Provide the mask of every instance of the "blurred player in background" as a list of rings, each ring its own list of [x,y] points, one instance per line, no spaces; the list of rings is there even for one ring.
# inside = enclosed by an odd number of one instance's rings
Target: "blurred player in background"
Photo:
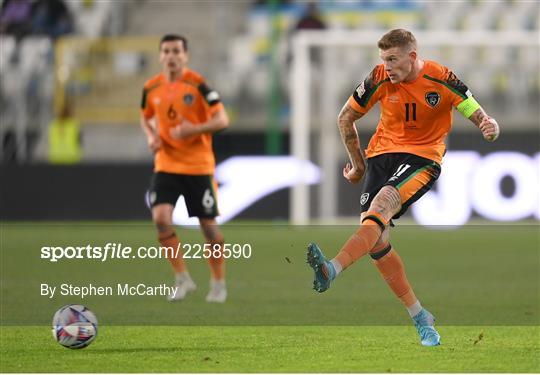
[[[224,259],[221,252],[223,245],[223,237],[215,219],[218,214],[217,197],[217,186],[213,178],[215,167],[215,160],[212,148],[212,134],[228,127],[229,123],[228,117],[217,92],[209,88],[201,75],[187,68],[188,56],[188,44],[185,37],[178,35],[166,35],[161,38],[159,55],[162,66],[161,73],[147,81],[144,87],[141,108],[141,126],[147,138],[149,149],[155,154],[154,165],[154,173],[149,191],[149,202],[151,207],[153,220],[157,227],[159,243],[165,247],[179,248],[179,240],[172,225],[172,216],[174,207],[180,195],[184,196],[189,215],[198,217],[203,234],[212,251],[211,256],[208,260],[211,272],[210,290],[206,298],[207,302],[225,302],[227,296]],[[175,292],[167,298],[171,301],[183,300],[187,293],[195,290],[196,286],[189,274],[181,252],[177,254],[167,254],[175,274]]]
[[[358,183],[366,173],[364,190],[361,196],[361,225],[332,260],[327,260],[319,247],[313,242],[308,247],[307,259],[315,274],[314,289],[319,292],[327,290],[338,274],[368,253],[385,281],[407,309],[418,331],[422,345],[433,346],[440,344],[440,337],[434,326],[434,316],[422,307],[407,279],[401,259],[389,241],[391,220],[399,218],[410,206],[431,188],[440,173],[440,167],[446,148],[444,142],[452,124],[452,111],[454,107],[477,126],[486,140],[493,141],[500,135],[497,122],[486,114],[467,88],[452,71],[436,62],[420,59],[417,53],[417,42],[412,33],[401,28],[389,32],[380,39],[378,45],[382,61],[356,89],[342,109],[338,117],[338,127],[350,160],[342,171],[344,176],[350,183]],[[354,123],[372,108],[379,101],[381,112],[379,123],[364,155]]]
[[[48,133],[48,144],[49,162],[52,164],[76,164],[80,162],[83,154],[82,139],[82,134],[79,120],[73,114],[73,105],[68,101],[65,102],[57,117],[49,124]]]

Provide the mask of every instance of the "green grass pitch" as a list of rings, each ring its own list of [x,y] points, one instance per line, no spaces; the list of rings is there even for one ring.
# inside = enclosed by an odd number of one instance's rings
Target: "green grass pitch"
[[[208,271],[204,260],[188,260],[190,271],[198,286],[197,292],[181,303],[167,303],[163,297],[142,297],[94,296],[83,299],[71,296],[40,297],[40,283],[57,285],[61,283],[106,285],[120,282],[149,284],[170,283],[171,275],[165,260],[65,260],[53,263],[40,259],[40,247],[51,245],[103,245],[108,242],[120,242],[125,246],[155,245],[155,233],[151,225],[139,223],[88,223],[68,224],[3,223],[1,227],[0,342],[0,372],[423,372],[540,372],[540,239],[537,225],[507,226],[473,226],[435,230],[403,225],[393,230],[392,241],[404,261],[409,278],[424,306],[435,314],[443,345],[433,348],[423,348],[406,312],[388,289],[368,259],[363,259],[342,274],[327,292],[319,294],[311,290],[312,275],[305,261],[305,246],[310,241],[317,241],[329,256],[335,253],[353,230],[353,226],[322,226],[296,227],[264,223],[231,224],[222,228],[228,243],[251,243],[254,252],[249,259],[230,260],[227,264],[229,299],[223,306],[204,302],[208,280]],[[100,324],[97,340],[84,350],[68,350],[55,343],[51,334],[50,321],[57,308],[68,303],[82,303],[96,313]],[[185,243],[201,243],[199,231],[178,228],[178,232]]]
[[[2,371],[17,372],[216,372],[313,372],[521,372],[536,372],[540,370],[538,356],[540,330],[536,327],[470,327],[442,326],[443,345],[435,348],[419,347],[413,327],[335,327],[164,327],[132,327],[103,327],[95,342],[83,350],[72,350],[61,347],[51,339],[49,327],[10,327],[2,329]],[[484,337],[478,341],[480,333]]]

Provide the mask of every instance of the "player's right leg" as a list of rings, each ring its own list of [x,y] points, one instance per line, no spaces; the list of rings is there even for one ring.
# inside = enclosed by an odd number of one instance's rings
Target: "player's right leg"
[[[158,172],[153,176],[148,195],[152,213],[152,218],[158,233],[158,239],[162,248],[166,248],[166,254],[175,274],[175,280],[173,292],[168,297],[168,301],[175,301],[182,300],[188,292],[195,290],[196,286],[190,276],[183,258],[183,253],[172,223],[172,215],[175,204],[181,192],[177,182],[177,178],[174,174],[162,173]]]
[[[385,154],[369,159],[364,190],[361,200],[362,207],[369,203],[369,209],[361,218],[361,224],[358,229],[345,243],[335,258],[328,260],[318,245],[313,243],[308,246],[307,260],[314,272],[314,289],[319,292],[323,292],[329,288],[332,280],[343,270],[362,257],[370,251],[381,236],[393,215],[400,210],[399,194],[390,187],[382,187],[387,178],[388,172],[385,170],[387,163]]]
[[[323,292],[329,288],[331,281],[342,271],[365,255],[373,248],[386,229],[391,217],[400,210],[401,206],[399,195],[395,188],[389,186],[385,186],[378,192],[373,201],[370,208],[361,219],[361,224],[357,231],[348,239],[339,252],[331,261],[327,260],[322,251],[316,244],[312,243],[308,246],[307,259],[309,264],[315,273],[314,288],[317,292]]]
[[[163,203],[154,206],[152,209],[152,216],[158,232],[158,239],[162,248],[166,248],[166,254],[175,274],[175,280],[172,293],[168,297],[168,301],[178,301],[184,299],[187,293],[195,290],[196,286],[190,276],[185,263],[179,240],[173,228],[172,221],[172,213],[174,208],[171,204]]]

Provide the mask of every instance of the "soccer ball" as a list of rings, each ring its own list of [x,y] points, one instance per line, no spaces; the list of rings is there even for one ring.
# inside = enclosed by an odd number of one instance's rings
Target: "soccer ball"
[[[71,304],[61,308],[54,314],[52,325],[52,333],[55,340],[62,346],[72,349],[80,349],[86,347],[94,340],[97,335],[97,318],[89,309],[82,305]]]

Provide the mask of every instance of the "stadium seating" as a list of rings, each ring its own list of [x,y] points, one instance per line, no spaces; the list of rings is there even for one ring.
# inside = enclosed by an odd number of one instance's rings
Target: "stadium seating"
[[[328,29],[345,29],[383,32],[394,27],[401,27],[424,31],[442,31],[446,30],[465,31],[493,31],[538,30],[539,6],[538,2],[516,1],[469,1],[449,2],[391,1],[387,2],[320,2],[319,10]],[[424,47],[420,43],[420,52],[423,57],[440,61],[449,66],[470,86],[485,105],[491,107],[495,104],[495,114],[508,114],[507,109],[524,114],[523,119],[532,119],[531,112],[532,108],[526,104],[538,97],[539,85],[537,80],[529,77],[538,77],[539,61],[539,48],[509,47],[487,47],[483,48],[442,46],[438,48]],[[229,49],[228,66],[230,73],[218,82],[218,86],[225,86],[239,90],[227,93],[231,95],[233,105],[237,103],[241,90],[246,90],[253,105],[249,106],[254,111],[258,103],[264,102],[269,83],[262,77],[268,77],[268,38],[272,23],[269,11],[264,7],[257,7],[249,13],[245,32],[230,43],[235,47]],[[281,75],[281,91],[287,94],[289,82],[288,70],[290,62],[286,57],[292,28],[306,6],[301,2],[295,2],[280,8],[276,15],[281,34],[278,50]],[[358,71],[367,66],[372,66],[378,62],[377,54],[356,49],[347,51],[339,51],[340,71],[355,81],[361,80]],[[348,96],[352,82],[344,85],[342,95]],[[521,126],[523,122],[517,121],[512,126]],[[236,83],[227,85],[231,78]],[[248,113],[245,118],[251,118]]]
[[[253,6],[247,2],[232,2],[223,7],[197,3],[155,3],[151,1],[120,2],[89,0],[71,0],[66,2],[75,18],[76,35],[89,38],[89,46],[101,45],[100,38],[104,36],[158,36],[169,31],[183,33],[191,39],[190,57],[194,67],[208,77],[213,86],[218,88],[236,124],[231,130],[263,131],[267,123],[270,76],[270,33],[272,21],[270,10],[263,6]],[[403,27],[421,31],[460,30],[527,31],[539,29],[539,3],[532,1],[464,1],[454,2],[395,1],[381,2],[366,1],[352,2],[320,1],[320,11],[328,29],[384,31],[393,27]],[[535,119],[540,86],[538,49],[518,46],[509,48],[421,47],[421,54],[427,58],[438,60],[451,67],[468,83],[485,106],[494,108],[494,116],[519,113],[523,120],[513,116],[512,127],[531,126],[526,122]],[[68,64],[54,65],[55,43],[46,38],[28,37],[17,46],[12,36],[0,36],[0,113],[6,128],[20,128],[21,121],[28,122],[23,128],[33,128],[42,133],[52,116],[55,74],[64,74],[72,64],[80,64],[75,53],[67,54]],[[97,73],[106,83],[108,74],[115,74],[114,64],[123,56],[100,56],[83,63],[93,67],[65,84],[82,104],[98,98],[120,98],[119,103],[111,103],[111,107],[125,111],[133,109],[132,104],[137,102],[139,81],[134,80],[111,88],[90,84]],[[304,10],[305,2],[295,1],[279,7],[275,15],[280,31],[277,46],[278,92],[281,98],[280,120],[284,129],[289,126],[289,95],[292,29]],[[379,62],[376,49],[335,49],[342,75],[336,78],[344,98],[350,93],[351,85],[360,80],[364,70]],[[120,124],[133,142],[141,147],[133,122],[126,123],[111,115],[111,123]],[[155,70],[154,56],[149,53],[138,60],[141,66]],[[107,150],[95,149],[93,153],[103,159]],[[23,106],[10,104],[18,94]],[[107,116],[96,116],[96,123],[102,123]],[[135,151],[125,155],[130,160],[135,157]],[[101,144],[96,134],[94,145]],[[89,133],[99,132],[95,126]],[[109,131],[104,127],[104,138]],[[141,76],[148,73],[141,69]],[[146,22],[150,19],[160,22]],[[142,148],[139,153],[146,155]]]

